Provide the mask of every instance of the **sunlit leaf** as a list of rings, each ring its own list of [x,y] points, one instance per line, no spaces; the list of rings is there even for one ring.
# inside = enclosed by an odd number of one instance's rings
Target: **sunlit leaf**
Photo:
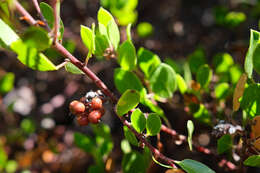
[[[128,40],[127,40],[119,46],[118,51],[118,62],[123,69],[126,70],[133,70],[136,66],[137,60],[136,51],[134,45]]]
[[[1,18],[0,20],[0,46],[4,47],[6,46],[10,46],[11,44],[19,39],[19,36],[10,28],[12,27],[9,27]],[[1,43],[2,42],[6,45],[2,45]]]
[[[8,92],[13,89],[15,76],[14,73],[8,72],[10,73],[6,73],[0,80],[0,93],[3,94],[7,93]]]
[[[260,155],[254,155],[249,157],[244,161],[244,165],[249,166],[256,167],[260,167]]]
[[[225,82],[221,83],[220,83],[216,85],[214,92],[217,99],[223,99],[228,95],[229,91],[229,84]]]
[[[140,133],[145,129],[146,125],[146,119],[143,113],[142,113],[140,109],[136,109],[131,115],[131,123],[135,130]]]
[[[194,125],[192,121],[190,120],[189,119],[187,123],[188,135],[188,142],[190,150],[192,151],[192,136],[194,129]]]

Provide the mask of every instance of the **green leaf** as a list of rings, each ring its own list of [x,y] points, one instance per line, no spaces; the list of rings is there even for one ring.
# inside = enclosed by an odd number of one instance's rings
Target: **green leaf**
[[[128,128],[129,127],[124,126],[123,129],[124,129],[124,133],[125,137],[132,145],[137,146],[138,146],[138,141],[135,136]]]
[[[162,109],[157,105],[153,103],[150,99],[146,98],[143,100],[141,100],[141,103],[146,106],[150,108],[151,111],[156,113],[161,116],[161,117],[166,118]]]
[[[146,169],[145,163],[144,156],[138,152],[134,151],[132,152],[124,155],[122,163],[122,168],[124,173],[144,173]]]
[[[247,74],[249,79],[250,78],[252,77],[253,69],[253,59],[254,53],[259,41],[260,37],[260,33],[256,31],[251,29],[250,32],[250,42],[248,50],[245,61],[244,66],[245,71]]]
[[[10,46],[11,44],[19,39],[19,36],[10,28],[12,27],[9,27],[1,18],[0,20],[0,46],[4,47],[6,46]],[[4,45],[1,44],[4,43]]]
[[[172,59],[171,58],[167,58],[164,60],[166,64],[170,65],[174,70],[176,73],[183,74],[183,70],[184,71],[182,66],[184,65],[180,62],[176,62]]]
[[[197,161],[189,159],[185,159],[181,161],[176,161],[175,163],[177,164],[184,170],[188,173],[215,173],[215,171],[214,171],[205,165]]]
[[[188,56],[188,60],[191,72],[195,74],[196,74],[200,66],[206,63],[205,54],[205,53],[204,49],[200,48],[197,48],[192,54]]]
[[[8,157],[5,151],[1,145],[0,147],[0,171],[3,170],[6,163],[8,159]]]
[[[219,140],[218,138],[217,146],[217,150],[219,154],[221,154],[230,150],[231,149],[233,144],[231,135],[227,134],[225,135],[223,135]]]
[[[53,28],[54,24],[54,18],[53,11],[52,7],[47,4],[48,3],[42,2],[40,4],[40,9],[49,26],[51,27],[49,28]]]
[[[192,81],[192,76],[189,64],[188,63],[184,63],[183,67],[184,73],[184,78],[187,85],[190,85],[191,79]]]
[[[249,157],[244,161],[244,165],[249,166],[256,167],[260,167],[260,155],[253,155]]]
[[[186,83],[182,76],[178,74],[176,74],[177,84],[179,90],[183,95],[187,90],[188,88]]]
[[[92,30],[89,28],[85,26],[81,25],[81,31],[80,29],[81,38],[84,44],[88,49],[88,53],[87,58],[90,58],[94,52],[95,50],[95,38],[94,40],[95,35],[94,35]]]
[[[260,84],[250,84],[244,91],[244,93],[241,102],[240,106],[246,113],[252,117],[253,117],[260,114],[260,94],[259,96],[260,90]]]
[[[131,121],[132,125],[136,131],[140,133],[145,129],[146,125],[146,119],[144,115],[140,109],[136,109],[131,115]]]
[[[168,65],[164,63],[161,63],[154,71],[149,79],[152,91],[159,96],[164,98],[168,98],[172,97],[177,85],[176,79],[176,75],[174,70]]]
[[[74,134],[74,139],[75,145],[86,152],[91,153],[94,146],[93,139],[92,139],[89,137],[83,134],[76,132]]]
[[[87,173],[98,173],[96,172],[101,173],[105,173],[105,170],[104,163],[100,164],[100,163],[96,165],[92,165],[88,167],[88,169]]]
[[[138,64],[140,68],[143,72],[145,74],[146,78],[149,78],[155,69],[159,66],[161,62],[159,57],[155,54],[148,50],[142,47],[140,48],[139,49],[137,54],[138,56]]]
[[[127,89],[131,89],[138,90],[136,91],[142,92],[143,89],[144,91],[144,88],[141,81],[140,80],[133,72],[127,71],[124,70],[120,68],[116,68],[114,74],[114,82],[116,87],[120,93],[124,93]]]
[[[259,41],[258,43],[253,54],[253,67],[255,71],[259,74],[260,74],[260,46]]]
[[[220,53],[216,55],[213,58],[213,62],[216,72],[217,73],[221,73],[228,72],[228,71],[230,68],[234,63],[233,59],[231,55],[227,53]]]
[[[98,17],[98,22],[102,24],[106,27],[107,27],[110,21],[113,20],[114,20],[113,17],[108,11],[101,7],[98,12],[97,19]]]
[[[201,66],[200,67],[196,75],[196,79],[198,83],[199,82],[201,86],[201,87],[206,88],[210,82],[212,77],[212,71],[208,65],[206,64]]]
[[[57,70],[57,67],[43,54],[38,52],[36,48],[29,47],[20,40],[16,41],[17,42],[12,43],[11,48],[13,51],[17,53],[18,57],[19,60],[25,65],[35,70],[44,71],[48,71]]]
[[[54,17],[53,8],[51,6],[44,2],[41,2],[40,5],[40,9],[50,28],[53,28],[54,26]],[[60,20],[60,26],[59,31],[60,33],[59,40],[61,40],[63,36],[64,30],[64,25],[61,19]]]
[[[126,90],[120,98],[116,106],[116,111],[119,116],[121,116],[125,114],[129,111],[134,108],[139,104],[140,98],[140,94],[135,90]]]
[[[29,134],[33,133],[34,131],[35,133],[36,126],[35,128],[35,124],[31,119],[27,118],[25,119],[23,119],[20,125],[22,130],[26,133]]]
[[[232,84],[236,84],[238,81],[243,72],[242,68],[237,64],[233,65],[229,70],[229,74]]]
[[[95,49],[94,54],[98,57],[103,57],[103,55],[105,51],[109,46],[109,43],[106,37],[106,36],[98,34],[95,37]]]
[[[70,62],[69,62],[67,63],[66,63],[65,67],[66,71],[67,71],[73,74],[84,74],[80,69]]]
[[[153,34],[153,27],[150,23],[146,22],[142,22],[138,24],[137,27],[137,32],[138,36],[142,38],[147,37]]]
[[[131,32],[131,28],[132,24],[131,23],[127,25],[126,30],[127,39],[132,42]]]
[[[224,83],[217,84],[214,91],[215,93],[216,98],[219,99],[224,99],[229,93],[229,84],[225,82],[222,82]]]
[[[126,70],[133,70],[135,67],[137,62],[136,51],[134,45],[128,40],[127,40],[119,46],[118,51],[118,62],[123,69]]]
[[[12,173],[16,172],[16,171],[18,167],[18,165],[16,161],[14,160],[8,160],[8,162],[6,164],[5,169],[7,173]]]
[[[35,48],[40,51],[42,51],[50,47],[52,43],[51,44],[51,40],[48,35],[48,34],[43,28],[35,27],[29,27],[31,28],[27,29],[22,37],[23,42],[29,47],[31,47]]]
[[[190,120],[189,119],[187,123],[188,135],[188,142],[190,150],[192,151],[192,136],[194,129],[194,125],[192,121]]]
[[[125,155],[126,154],[127,154],[131,152],[132,151],[130,143],[129,144],[128,140],[124,139],[121,141],[121,149]]]
[[[160,132],[161,126],[161,120],[158,114],[156,113],[150,113],[147,118],[146,124],[147,134],[151,136],[155,136],[156,135]]]
[[[3,94],[7,93],[8,92],[13,89],[15,77],[14,73],[8,72],[10,73],[6,73],[0,80],[0,93]]]
[[[235,27],[239,25],[246,20],[246,16],[243,12],[239,12],[231,11],[230,13],[229,11],[225,17],[225,23],[231,27]]]
[[[107,29],[109,39],[115,50],[117,50],[119,42],[120,42],[120,35],[118,27],[114,20],[110,20],[108,24]]]

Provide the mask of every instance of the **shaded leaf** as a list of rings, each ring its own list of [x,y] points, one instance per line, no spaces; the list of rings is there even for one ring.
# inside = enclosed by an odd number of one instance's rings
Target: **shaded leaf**
[[[260,167],[260,155],[254,155],[249,157],[244,161],[244,165],[249,166],[256,167]]]
[[[147,134],[151,136],[155,136],[156,135],[160,132],[161,126],[161,120],[158,114],[154,113],[150,113],[147,118],[146,124]]]
[[[177,164],[188,173],[215,173],[215,171],[214,171],[205,165],[197,161],[189,159],[184,159],[184,160],[176,162],[176,164]]]
[[[121,116],[125,114],[129,111],[134,108],[139,104],[140,98],[140,94],[135,90],[126,90],[120,98],[116,106],[116,110],[117,114]]]
[[[196,75],[196,79],[198,83],[199,82],[202,87],[205,88],[207,87],[211,80],[212,76],[212,71],[208,65],[206,64],[202,66],[200,66],[200,69],[199,67],[198,71]]]
[[[216,72],[216,73],[220,73],[227,72],[229,69],[234,63],[233,59],[231,55],[227,53],[220,53],[216,55],[213,58],[213,62]]]
[[[137,146],[138,146],[138,141],[133,133],[125,126],[123,127],[124,129],[124,133],[125,137],[132,145]]]
[[[124,173],[144,173],[146,169],[145,164],[144,158],[143,155],[138,152],[134,151],[132,152],[124,155],[122,163],[122,168]]]
[[[228,151],[232,148],[233,143],[231,135],[227,134],[225,135],[223,135],[219,140],[218,138],[217,146],[217,150],[219,154],[221,154]]]
[[[92,139],[89,137],[83,134],[76,132],[74,134],[74,139],[75,145],[86,152],[90,153],[92,149],[94,146],[93,139]]]
[[[206,63],[205,54],[204,49],[200,48],[197,48],[190,56],[189,54],[188,60],[190,69],[192,73],[196,74],[200,66]]]

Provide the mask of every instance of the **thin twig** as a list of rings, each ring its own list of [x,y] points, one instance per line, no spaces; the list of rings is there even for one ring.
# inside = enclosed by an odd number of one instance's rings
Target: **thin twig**
[[[51,30],[51,29],[48,24],[41,11],[39,4],[37,0],[32,0],[34,6],[37,12],[40,17],[40,19],[44,22],[46,27],[49,33]]]
[[[58,40],[59,34],[60,15],[60,0],[53,0],[53,4],[54,18],[54,43],[55,45]]]

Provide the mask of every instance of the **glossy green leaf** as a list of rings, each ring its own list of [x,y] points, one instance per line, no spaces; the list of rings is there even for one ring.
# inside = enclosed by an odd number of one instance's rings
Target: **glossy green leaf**
[[[140,133],[145,129],[146,125],[146,119],[144,115],[140,109],[136,109],[131,115],[131,123],[135,130]]]
[[[218,73],[228,72],[229,69],[234,63],[233,59],[231,55],[227,53],[220,53],[216,55],[213,58],[213,64],[215,68],[217,74]]]
[[[11,44],[11,46],[12,50],[17,53],[18,57],[19,60],[25,65],[35,70],[44,71],[50,71],[57,70],[57,67],[43,54],[38,52],[36,48],[29,47],[20,40],[19,40]]]
[[[175,71],[168,65],[164,63],[161,63],[154,71],[149,79],[152,91],[159,96],[165,98],[169,98],[173,96],[173,92],[174,92],[177,86],[176,75]]]
[[[176,75],[177,85],[180,92],[183,94],[187,91],[188,87],[185,81],[181,75],[177,74]]]
[[[215,171],[214,171],[205,165],[197,161],[189,159],[185,159],[181,161],[176,161],[175,163],[177,164],[184,170],[188,173],[215,173]]]
[[[187,123],[188,135],[188,142],[190,150],[192,151],[192,135],[194,131],[194,125],[192,121],[190,120],[189,119]]]
[[[260,115],[260,94],[259,96],[260,90],[260,84],[251,84],[244,90],[244,94],[243,94],[240,106],[246,113],[252,117],[254,117],[256,115]]]
[[[225,82],[222,82],[224,83],[217,84],[214,91],[215,95],[217,99],[223,99],[228,95],[229,91],[229,84]]]
[[[89,28],[85,26],[81,25],[81,31],[80,29],[81,38],[84,44],[88,49],[88,53],[87,58],[90,58],[94,52],[95,50],[95,41],[94,39],[95,35],[94,35],[92,30]]]
[[[259,74],[260,74],[260,46],[259,41],[258,43],[253,54],[253,67],[255,71]]]
[[[135,90],[126,90],[120,98],[116,106],[116,110],[117,114],[121,116],[125,114],[129,111],[134,108],[139,104],[140,100],[140,94]]]
[[[10,73],[6,73],[0,80],[0,93],[3,94],[7,93],[8,92],[13,89],[15,77],[14,73],[8,72]]]
[[[257,47],[258,43],[260,39],[260,33],[256,31],[251,29],[250,32],[250,42],[248,50],[245,61],[244,66],[245,71],[247,74],[249,79],[250,78],[252,77],[253,69],[253,58],[255,50]]]
[[[196,74],[200,66],[206,63],[205,54],[205,53],[204,49],[200,48],[199,48],[195,50],[192,54],[188,56],[188,60],[191,72],[195,74]]]
[[[118,51],[118,62],[123,69],[126,70],[133,70],[136,66],[137,60],[136,51],[134,45],[128,40],[127,40],[119,46]]]
[[[31,28],[27,29],[22,37],[23,42],[29,47],[31,47],[35,48],[40,51],[42,51],[50,47],[52,43],[51,44],[51,40],[48,35],[48,34],[44,29],[37,27],[29,27]]]
[[[124,139],[121,141],[121,149],[125,155],[126,154],[127,154],[131,152],[132,150],[130,143],[129,144],[128,140]]]
[[[122,168],[124,173],[144,173],[146,169],[145,163],[144,156],[138,152],[134,151],[128,154],[125,154],[122,161]]]
[[[14,160],[8,160],[6,164],[5,169],[7,173],[12,173],[16,172],[16,171],[18,167],[18,165],[16,161]]]
[[[74,135],[74,139],[75,145],[86,152],[88,152],[88,153],[92,151],[90,150],[92,150],[94,146],[93,139],[92,139],[89,137],[81,133],[75,132]]]
[[[150,113],[147,118],[146,122],[146,126],[147,134],[151,136],[155,136],[156,135],[160,132],[161,126],[161,120],[158,114],[154,113]]]
[[[206,88],[210,82],[212,77],[212,71],[208,65],[206,64],[201,66],[200,67],[196,75],[196,79],[198,83],[199,82],[201,86],[201,87]]]
[[[103,57],[103,55],[105,51],[109,46],[109,43],[107,39],[104,35],[97,34],[95,37],[95,49],[94,54],[98,57]]]
[[[6,46],[10,46],[11,44],[19,39],[19,36],[10,28],[12,27],[9,27],[1,18],[0,21],[0,39],[1,43],[0,41],[0,46],[4,47]],[[2,42],[4,45],[1,44]]]
[[[145,89],[144,88],[139,78],[132,72],[124,70],[120,68],[116,68],[114,74],[114,81],[116,88],[120,91],[118,92],[123,93],[128,89],[132,89],[136,90],[140,92],[143,92],[141,91]]]
[[[244,165],[249,166],[256,167],[260,167],[260,155],[253,155],[249,157],[244,161]]]
[[[70,62],[69,62],[67,63],[66,63],[65,67],[66,71],[67,71],[73,74],[84,74],[80,69]]]
[[[115,50],[117,50],[119,42],[120,42],[120,35],[118,27],[114,20],[110,20],[108,24],[107,29],[109,39]]]
[[[101,7],[98,12],[97,19],[98,17],[98,22],[102,24],[106,27],[107,27],[110,21],[115,19],[113,17],[106,9],[105,11],[105,9]]]
[[[155,69],[159,66],[161,62],[159,57],[155,54],[148,50],[142,47],[140,48],[139,49],[137,54],[138,56],[138,64],[140,68],[143,72],[147,78],[149,78]]]
[[[143,38],[146,37],[147,37],[153,34],[153,30],[154,30],[152,25],[150,23],[146,22],[142,22],[138,24],[137,27],[137,32],[138,36]]]
[[[219,154],[221,154],[230,150],[231,149],[233,144],[231,135],[227,134],[225,135],[223,135],[219,140],[218,138],[217,146],[217,150]]]
[[[137,146],[138,146],[138,141],[135,136],[134,133],[132,133],[126,126],[122,127],[124,128],[124,133],[125,137],[132,145]]]

